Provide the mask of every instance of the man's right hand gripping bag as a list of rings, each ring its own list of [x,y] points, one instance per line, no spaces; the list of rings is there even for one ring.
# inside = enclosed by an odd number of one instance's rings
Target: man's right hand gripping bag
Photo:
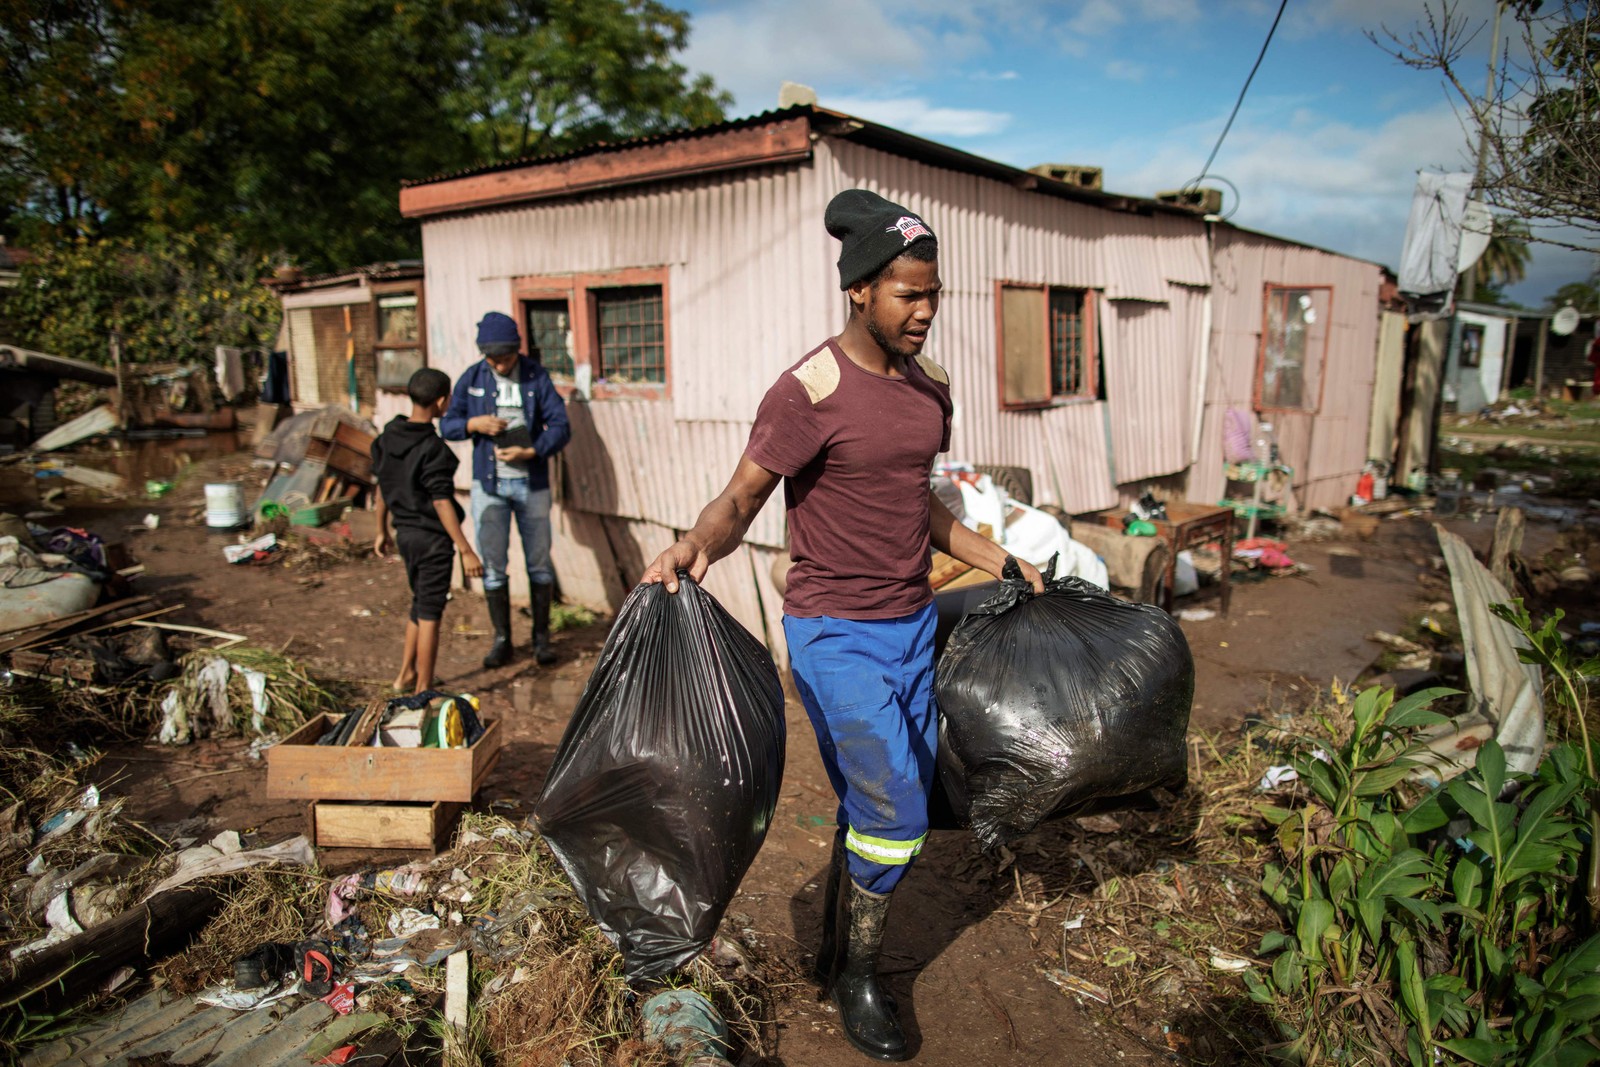
[[[1186,782],[1186,734],[1194,688],[1193,658],[1177,622],[1156,606],[1123,602],[1077,577],[1049,580],[1044,594],[1036,595],[1009,562],[1000,590],[965,617],[952,633],[937,666],[936,689],[940,715],[939,773],[957,815],[988,846],[1007,843],[1031,831],[1045,819],[1155,787],[1179,788]]]
[[[536,822],[599,927],[623,953],[625,975],[629,980],[663,975],[689,962],[709,944],[728,903],[763,841],[778,799],[784,760],[785,728],[782,691],[770,653],[695,582],[680,574],[679,593],[669,594],[661,584],[640,585],[625,601],[562,740],[535,810]]]

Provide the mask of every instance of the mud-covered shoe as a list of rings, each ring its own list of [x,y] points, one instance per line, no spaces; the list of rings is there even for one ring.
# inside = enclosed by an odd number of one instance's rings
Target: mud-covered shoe
[[[897,1017],[896,1006],[881,987],[877,975],[877,961],[881,949],[890,896],[868,893],[849,878],[842,878],[837,924],[842,940],[830,988],[830,997],[838,1011],[846,1038],[859,1052],[881,1061],[902,1061],[909,1058],[909,1050]]]

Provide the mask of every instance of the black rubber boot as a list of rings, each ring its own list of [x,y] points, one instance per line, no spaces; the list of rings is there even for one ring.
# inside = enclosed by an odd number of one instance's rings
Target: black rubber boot
[[[498,668],[510,662],[513,652],[511,629],[511,610],[509,588],[485,590],[485,597],[491,624],[494,632],[494,641],[483,661],[483,666],[488,669]]]
[[[831,987],[831,998],[838,1011],[846,1037],[857,1050],[872,1058],[884,1061],[902,1061],[909,1058],[909,1051],[892,1002],[879,985],[876,968],[882,943],[890,896],[873,894],[861,889],[851,878],[842,878],[837,924],[843,938]]]
[[[830,867],[825,886],[822,915],[822,932],[813,972],[815,978],[826,987],[835,971],[838,940],[837,936],[840,886],[845,865],[844,830],[836,834],[831,855]]]
[[[548,666],[556,662],[557,656],[550,643],[550,617],[554,588],[552,583],[530,583],[531,597],[531,611],[533,626],[533,649],[536,662],[542,666]]]

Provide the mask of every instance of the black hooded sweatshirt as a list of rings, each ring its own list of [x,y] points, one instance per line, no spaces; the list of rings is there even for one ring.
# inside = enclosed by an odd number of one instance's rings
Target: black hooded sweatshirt
[[[414,422],[404,416],[396,416],[375,440],[371,450],[373,469],[384,500],[391,512],[396,529],[414,529],[449,537],[433,505],[436,500],[450,500],[459,520],[465,514],[455,499],[454,476],[459,460],[436,432],[432,422]]]

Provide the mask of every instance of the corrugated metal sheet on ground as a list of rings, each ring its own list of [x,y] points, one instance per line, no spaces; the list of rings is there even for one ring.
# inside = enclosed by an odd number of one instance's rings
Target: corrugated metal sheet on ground
[[[197,1004],[192,997],[175,997],[156,990],[101,1019],[87,1029],[30,1052],[22,1061],[23,1067],[118,1067],[139,1061],[212,1067],[267,1067],[314,1062],[385,1019],[369,1014],[340,1017],[321,1001],[299,999],[250,1012]],[[362,1060],[364,1067],[383,1067],[390,1055]]]

